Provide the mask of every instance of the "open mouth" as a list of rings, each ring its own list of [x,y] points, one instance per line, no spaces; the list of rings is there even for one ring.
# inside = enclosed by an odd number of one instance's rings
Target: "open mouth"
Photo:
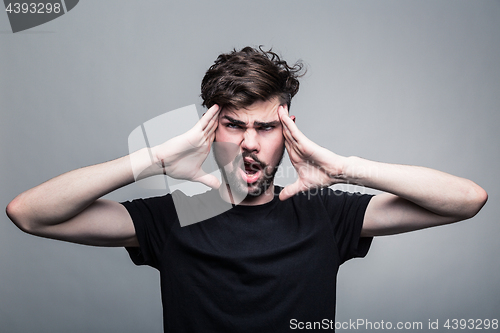
[[[243,178],[246,182],[250,184],[256,182],[259,178],[262,172],[262,168],[261,164],[253,160],[245,158],[243,162],[242,173]]]
[[[260,164],[247,162],[244,162],[244,170],[246,174],[248,174],[252,175],[256,173],[261,170]]]

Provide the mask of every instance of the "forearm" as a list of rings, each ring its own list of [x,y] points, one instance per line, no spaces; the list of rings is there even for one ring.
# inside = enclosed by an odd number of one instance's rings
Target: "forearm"
[[[423,167],[382,163],[370,161],[356,157],[350,157],[344,159],[343,181],[360,185],[391,193],[408,200],[438,215],[454,217],[458,219],[470,218],[476,214],[484,204],[487,198],[486,192],[472,181],[435,170]]]
[[[134,181],[134,174],[131,161],[134,161],[134,167],[138,170],[146,169],[151,163],[147,149],[142,149],[130,155],[107,162],[67,172],[18,195],[7,207],[7,214],[19,227],[26,230],[40,226],[54,225],[68,220],[80,213],[97,199],[113,191]]]

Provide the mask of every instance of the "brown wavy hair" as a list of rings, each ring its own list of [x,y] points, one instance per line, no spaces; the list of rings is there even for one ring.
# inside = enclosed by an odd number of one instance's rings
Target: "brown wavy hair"
[[[201,88],[202,105],[209,108],[216,104],[223,108],[228,107],[236,109],[245,108],[258,101],[265,101],[278,97],[281,104],[285,104],[290,108],[292,98],[299,91],[299,83],[298,78],[305,74],[304,66],[300,60],[291,67],[275,53],[270,50],[265,52],[260,45],[259,48],[246,47],[238,51],[234,50],[226,54],[220,54],[213,65],[207,71],[202,81]]]

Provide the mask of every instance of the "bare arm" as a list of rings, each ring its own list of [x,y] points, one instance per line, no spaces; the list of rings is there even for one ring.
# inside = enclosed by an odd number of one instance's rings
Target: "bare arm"
[[[345,158],[344,171],[345,169],[344,180],[350,182],[388,192],[374,197],[368,205],[363,225],[362,236],[374,236],[401,233],[459,221],[473,217],[480,210],[487,200],[487,193],[480,187],[472,181],[435,170],[423,167],[382,163],[370,161],[355,157]]]
[[[127,210],[119,203],[99,198],[116,189],[131,183],[135,180],[134,175],[141,174],[140,178],[156,174],[166,174],[174,177],[202,182],[213,187],[218,187],[218,180],[213,176],[204,174],[201,166],[209,151],[214,138],[214,132],[218,124],[218,107],[214,106],[206,114],[191,130],[162,144],[151,149],[142,149],[130,155],[108,162],[71,171],[56,177],[17,196],[7,207],[7,215],[20,229],[33,235],[89,245],[106,246],[138,246],[133,223]]]
[[[117,246],[136,246],[137,242],[132,221],[126,209],[118,203],[98,198],[118,188],[134,181],[129,155],[113,161],[108,162],[71,171],[56,177],[17,196],[7,207],[7,214],[14,223],[22,230],[34,235],[90,245]]]
[[[302,134],[282,106],[279,111],[285,138],[285,144],[291,160],[298,173],[299,177],[295,183],[285,187],[280,195],[280,199],[284,200],[301,191],[316,187],[329,186],[338,183],[352,183],[387,192],[376,196],[370,202],[367,208],[363,224],[362,236],[386,235],[400,233],[459,221],[472,217],[480,210],[487,200],[487,194],[481,187],[469,180],[431,169],[422,167],[389,164],[370,161],[355,157],[343,157],[317,145]]]

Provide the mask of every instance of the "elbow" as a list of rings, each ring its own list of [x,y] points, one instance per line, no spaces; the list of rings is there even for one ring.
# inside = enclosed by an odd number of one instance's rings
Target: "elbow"
[[[21,230],[32,235],[33,231],[27,219],[23,217],[24,211],[22,201],[18,196],[9,203],[6,208],[6,214],[13,223]]]
[[[464,209],[462,219],[468,219],[474,217],[482,208],[486,203],[488,199],[488,195],[486,191],[482,188],[474,183],[472,187],[471,187],[466,195],[467,199],[466,200],[466,204],[463,205]]]
[[[476,211],[475,211],[473,216],[477,214],[482,208],[486,203],[488,199],[488,195],[486,191],[482,188],[476,185],[478,188],[477,193],[478,191],[476,198],[477,196],[476,203]]]

